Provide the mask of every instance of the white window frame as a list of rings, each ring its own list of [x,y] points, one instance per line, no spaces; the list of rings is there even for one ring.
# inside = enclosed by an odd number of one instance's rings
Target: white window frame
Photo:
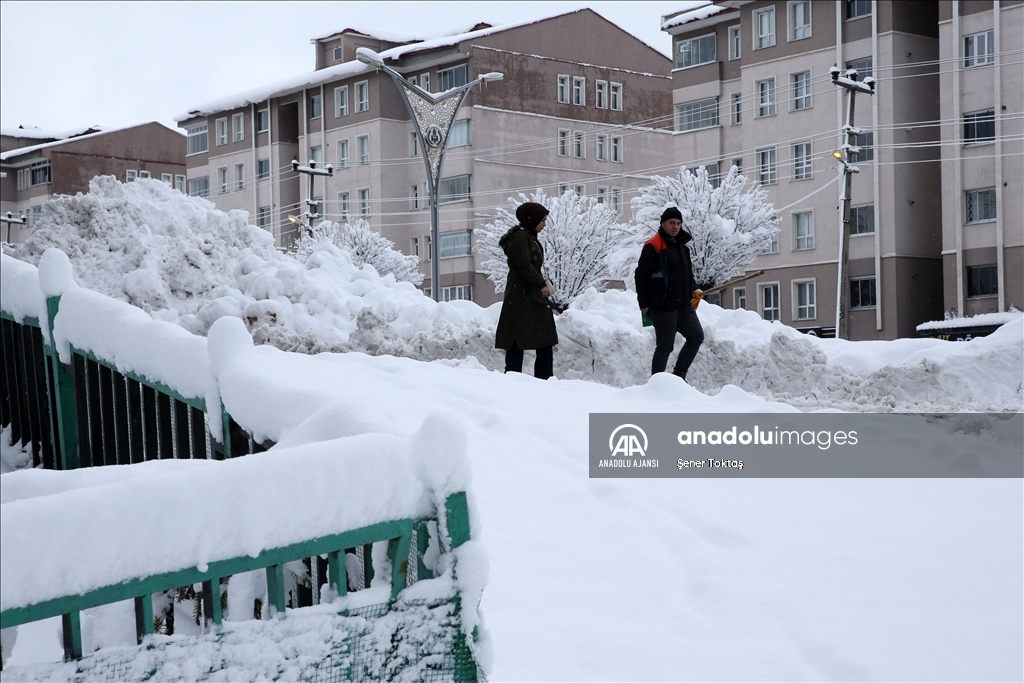
[[[815,250],[815,240],[814,217],[813,210],[801,210],[791,212],[791,219],[793,231],[793,251]],[[801,235],[801,223],[804,223],[805,232]],[[806,217],[805,221],[801,221],[801,217]]]
[[[465,84],[469,82],[468,75],[468,64],[460,64],[447,68],[437,70],[439,88],[439,92],[447,91]],[[449,75],[453,84],[444,88],[444,82]],[[463,83],[456,83],[460,79],[455,76],[460,70],[463,75]]]
[[[216,146],[222,146],[228,144],[228,119],[224,117],[216,119],[215,125],[216,135]]]
[[[370,162],[370,150],[369,135],[364,135],[356,137],[357,145],[357,152],[359,159],[359,165],[368,165]]]
[[[988,109],[964,113],[962,116],[963,120],[963,142],[964,146],[973,146],[989,144],[994,144],[995,140],[995,108],[986,108]],[[975,128],[975,133],[977,133],[977,128],[979,123],[989,123],[990,121],[992,125],[992,137],[981,137],[976,134],[973,138],[968,136],[967,127],[973,125]]]
[[[622,211],[622,202],[623,188],[619,187],[612,187],[610,190],[611,206],[613,210],[620,214]]]
[[[419,184],[412,184],[409,186],[410,190],[409,196],[410,198],[410,210],[419,210]]]
[[[419,157],[419,146],[418,135],[416,131],[411,131],[409,134],[409,157]]]
[[[462,285],[456,285],[441,287],[439,289],[439,300],[444,301],[463,300],[472,301],[473,284],[464,284]]]
[[[610,142],[609,153],[610,161],[616,163],[623,163],[624,152],[623,147],[623,140],[622,136],[610,136],[609,140]]]
[[[271,218],[271,206],[259,206],[257,213],[257,227],[266,228],[270,228]]]
[[[242,162],[234,164],[235,174],[235,188],[238,192],[245,189],[246,174],[245,171],[245,162]]]
[[[575,184],[573,188],[574,191],[577,196],[582,197],[586,196],[586,192],[585,185],[579,184]]]
[[[569,153],[571,132],[569,129],[562,129],[558,129],[557,146],[557,152],[558,156],[568,157]]]
[[[174,187],[178,190],[184,194],[187,187],[186,175],[180,174],[175,174],[174,183]]]
[[[679,41],[675,45],[675,57],[674,61],[675,69],[685,69],[692,68],[717,61],[717,34],[713,32]],[[687,56],[684,60],[683,54]]]
[[[147,170],[140,170],[139,172],[139,176],[137,176],[141,179],[151,179],[151,172]]]
[[[438,255],[439,259],[457,258],[470,256],[472,252],[472,231],[468,230],[458,230],[439,233]]]
[[[624,91],[622,83],[610,82],[609,85],[609,109],[615,111],[622,111],[624,106]]]
[[[812,3],[808,0],[790,0],[787,5],[788,25],[788,41],[794,41],[807,39],[812,37]],[[799,27],[796,24],[798,6],[806,6],[806,24]],[[803,35],[797,35],[799,28],[801,33],[806,33]]]
[[[730,94],[731,112],[731,121],[732,125],[742,125],[742,103],[743,105],[742,94],[739,92],[735,92]]]
[[[851,214],[850,237],[856,237],[866,235],[874,235],[877,228],[873,203],[851,206]],[[868,208],[869,206],[871,210],[872,222],[870,231],[858,232],[853,231],[857,224],[857,220],[862,210]]]
[[[877,279],[875,275],[851,277],[849,279],[851,289],[849,301],[851,310],[864,310],[877,308]],[[874,302],[867,305],[854,305],[853,300],[853,289],[854,283],[861,283],[863,282],[871,282],[875,284],[871,288],[874,295]]]
[[[343,57],[343,52],[341,47],[334,47],[332,56],[334,62],[342,61]]]
[[[187,180],[188,196],[208,197],[210,193],[209,176],[203,176],[201,177],[192,178]],[[193,192],[193,188],[195,188],[196,192]]]
[[[746,306],[746,287],[736,287],[733,291],[733,304],[734,310],[745,310]]]
[[[356,82],[354,87],[356,95],[355,109],[356,113],[369,111],[370,107],[370,101],[369,84],[368,80]]]
[[[244,141],[245,135],[245,124],[244,126],[245,118],[244,113],[239,112],[232,115],[232,142],[239,142]]]
[[[763,149],[757,150],[758,170],[758,177],[760,185],[775,185],[778,181],[777,156],[777,147],[772,147]]]
[[[604,109],[608,108],[608,82],[604,80],[595,80],[595,108]]]
[[[470,129],[470,118],[464,118],[454,121],[450,129],[449,128],[447,147],[449,149],[461,146],[467,146],[471,144]],[[464,138],[460,137],[462,129],[465,129]]]
[[[816,301],[816,278],[802,278],[792,280],[792,319],[795,321],[817,320]],[[800,305],[800,292],[801,288],[805,288],[804,291],[808,293],[807,303]]]
[[[218,180],[217,184],[218,188],[218,194],[224,194],[228,192],[229,188],[229,169],[226,165],[217,169],[217,176]]]
[[[266,158],[262,159],[257,159],[257,171],[256,176],[257,180],[265,180],[270,178],[270,158]],[[260,167],[265,164],[266,172],[262,171]]]
[[[608,135],[601,133],[595,135],[596,139],[595,142],[596,146],[595,155],[595,160],[600,161],[608,161]]]
[[[965,191],[965,222],[970,225],[987,223],[996,221],[998,216],[997,195],[995,186],[970,190]],[[971,218],[972,195],[974,196],[973,203],[977,207],[982,192],[991,197],[992,216],[980,218],[979,217]]]
[[[359,188],[357,192],[359,207],[359,213],[360,217],[368,217],[372,215],[370,188]]]
[[[781,303],[780,299],[781,289],[780,282],[776,281],[774,282],[766,282],[758,284],[758,312],[764,320],[774,321],[781,320]],[[766,289],[774,292],[774,305],[770,307],[766,305],[765,294]],[[768,317],[764,314],[769,311],[775,311],[774,317]]]
[[[777,115],[776,81],[775,76],[770,78],[759,80],[755,82],[755,96],[757,100],[756,114],[756,118],[760,118]]]
[[[718,97],[712,97],[676,104],[676,132],[684,132],[698,130],[719,126],[719,106]]]
[[[995,60],[994,33],[994,29],[987,30],[963,36],[962,48],[963,52],[964,68],[971,68],[984,65],[993,64]],[[978,48],[979,42],[983,47],[983,51],[979,52]],[[971,47],[971,55],[968,54],[968,47],[969,43]]]
[[[609,194],[609,188],[605,186],[597,186],[596,191],[596,199],[598,204],[604,204],[607,202]]]
[[[586,136],[584,131],[573,131],[572,142],[572,154],[573,158],[582,159],[586,159]]]
[[[338,192],[339,215],[342,221],[349,221],[351,217],[351,208],[350,191]]]
[[[438,185],[438,205],[469,201],[472,197],[472,191],[471,176],[468,174],[461,174],[461,175],[445,177],[440,179]],[[444,194],[444,188],[456,182],[461,186],[464,180],[465,190],[461,191]]]
[[[323,167],[324,158],[323,147],[319,145],[317,145],[310,148],[310,153],[309,157],[311,161],[320,166]]]
[[[753,50],[766,49],[776,45],[776,33],[775,10],[773,6],[753,13]],[[762,25],[761,18],[763,15],[769,17],[767,31],[762,33]]]
[[[341,138],[336,141],[337,159],[337,168],[350,168],[350,146],[348,138]]]
[[[572,79],[572,86],[571,101],[574,106],[586,106],[586,78],[575,76]]]
[[[764,255],[779,254],[779,248],[778,231],[772,235],[771,241],[768,246],[760,253]]]
[[[307,101],[309,109],[309,119],[314,120],[322,118],[323,114],[323,102],[319,93],[314,93],[309,95]]]
[[[270,123],[270,110],[269,107],[267,108],[258,109],[256,113],[256,133],[260,133],[269,131]]]
[[[138,177],[138,171],[135,169],[126,169],[125,182],[128,183],[134,182]]]
[[[813,178],[813,158],[812,143],[809,141],[794,143],[791,148],[793,159],[793,180],[796,181],[808,180]]]
[[[203,124],[194,126],[191,128],[187,129],[187,156],[206,153],[209,151],[208,132],[208,125],[204,122]],[[198,149],[200,136],[204,137],[205,145],[200,149]],[[197,149],[193,150],[194,145]]]
[[[812,93],[812,77],[810,69],[800,72],[790,73],[790,90],[792,96],[790,100],[790,111],[800,111],[812,108],[813,104]],[[801,84],[798,79],[806,75],[806,80]]]
[[[844,8],[845,20],[849,21],[871,16],[872,12],[872,4],[871,0],[846,0],[846,7]],[[866,11],[858,14],[851,14],[849,9],[854,9],[857,8],[866,8]]]
[[[163,173],[161,175],[161,181],[173,187],[173,174]]]
[[[728,30],[729,50],[729,59],[730,61],[742,58],[742,34],[740,25],[730,26]]]
[[[557,76],[556,97],[556,102],[563,104],[568,104],[570,100],[570,83],[569,76],[565,74],[560,74]]]
[[[334,88],[335,98],[335,113],[337,119],[349,115],[349,109],[348,84]]]

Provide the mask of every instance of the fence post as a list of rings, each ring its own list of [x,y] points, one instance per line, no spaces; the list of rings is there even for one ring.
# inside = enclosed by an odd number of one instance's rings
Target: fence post
[[[61,296],[54,296],[46,298],[48,334],[47,354],[51,364],[57,416],[56,422],[61,456],[59,466],[62,470],[77,469],[79,465],[76,410],[73,374],[69,366],[65,366],[60,360],[54,338],[54,321],[59,309]]]
[[[74,611],[67,614],[62,615],[62,629],[64,653],[64,657],[65,661],[82,659],[83,653],[82,638],[80,616],[79,611]]]

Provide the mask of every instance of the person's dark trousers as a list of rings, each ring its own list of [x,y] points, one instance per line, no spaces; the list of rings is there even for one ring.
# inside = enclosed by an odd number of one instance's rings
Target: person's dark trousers
[[[685,379],[688,371],[704,339],[704,333],[696,313],[691,306],[684,304],[680,309],[669,310],[650,308],[647,314],[653,324],[656,334],[656,347],[652,362],[652,374],[665,371],[669,357],[674,346],[676,332],[681,333],[685,340],[672,373]]]
[[[534,372],[535,377],[539,379],[547,379],[553,376],[553,346],[548,346],[536,350],[536,358]],[[505,372],[522,372],[524,352],[514,342],[511,348],[506,350],[505,368]]]

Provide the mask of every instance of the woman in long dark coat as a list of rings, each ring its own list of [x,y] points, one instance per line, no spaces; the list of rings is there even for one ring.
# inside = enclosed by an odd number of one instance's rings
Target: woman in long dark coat
[[[537,236],[545,226],[548,211],[542,204],[527,202],[517,207],[516,216],[520,223],[503,236],[499,243],[508,258],[509,270],[502,307],[496,331],[496,348],[506,350],[505,372],[522,372],[523,350],[536,350],[535,377],[548,380],[553,374],[553,347],[558,341],[552,308],[548,305],[547,297],[551,294],[541,270],[545,254]]]

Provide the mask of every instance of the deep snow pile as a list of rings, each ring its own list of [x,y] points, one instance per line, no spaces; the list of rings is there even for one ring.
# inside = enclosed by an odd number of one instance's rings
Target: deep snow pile
[[[325,242],[303,262],[275,249],[269,233],[247,224],[246,212],[220,212],[207,200],[187,197],[157,180],[122,184],[110,177],[94,179],[89,194],[48,201],[32,239],[18,250],[18,257],[36,264],[46,247],[57,246],[70,256],[78,283],[148,310],[155,318],[176,322],[196,334],[205,334],[219,316],[242,318],[256,343],[304,353],[354,351],[501,369],[504,355],[492,347],[500,303],[484,309],[466,300],[436,304],[410,284],[379,276],[370,266],[354,267],[347,253]],[[703,302],[698,310],[707,338],[690,372],[690,380],[702,393],[713,394],[732,384],[763,397],[799,406],[872,411],[1014,411],[1023,407],[1024,343],[1019,314],[992,337],[959,344],[931,339],[903,339],[893,342],[849,342],[811,338],[779,323],[768,323],[751,311],[731,311]],[[559,377],[586,379],[620,387],[646,383],[654,344],[653,333],[641,325],[633,293],[589,290],[556,319],[561,342],[555,352],[555,371]]]

